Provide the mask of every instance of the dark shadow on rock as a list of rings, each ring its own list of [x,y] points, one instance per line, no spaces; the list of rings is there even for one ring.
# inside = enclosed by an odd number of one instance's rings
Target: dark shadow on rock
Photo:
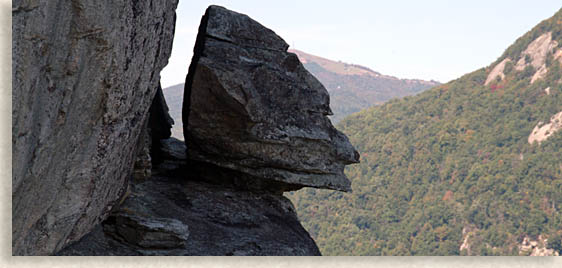
[[[186,158],[178,154],[184,147],[178,145],[171,155],[166,155],[162,163],[156,166],[150,180],[131,185],[127,199],[110,216],[102,225],[79,241],[64,249],[57,255],[211,255],[215,256],[246,255],[280,256],[289,255],[321,255],[315,243],[299,222],[293,204],[279,193],[245,190],[235,185],[214,184],[195,178],[196,174],[189,173],[190,179],[186,179],[181,170],[185,168],[180,160]],[[170,144],[184,144],[180,141],[173,139],[162,142]],[[228,175],[219,171],[221,177]]]

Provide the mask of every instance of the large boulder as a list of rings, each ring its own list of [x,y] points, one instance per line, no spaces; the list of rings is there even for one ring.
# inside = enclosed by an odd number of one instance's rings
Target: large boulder
[[[14,0],[12,15],[13,46],[12,155],[13,159],[12,198],[12,255],[40,255],[51,254],[66,245],[79,239],[105,218],[124,192],[133,167],[141,131],[146,121],[149,108],[158,87],[160,71],[167,63],[171,50],[175,21],[176,0],[75,1],[57,0],[49,1],[27,0]]]
[[[295,54],[287,52],[288,44],[272,31],[245,15],[217,6],[210,6],[202,19],[194,51],[194,55],[186,81],[182,116],[188,156],[192,161],[209,163],[220,167],[238,171],[262,182],[267,188],[268,182],[274,183],[276,189],[293,190],[305,186],[350,191],[350,183],[343,173],[344,165],[358,162],[359,156],[345,135],[335,129],[327,116],[332,114],[329,105],[329,95],[323,85],[304,68]]]

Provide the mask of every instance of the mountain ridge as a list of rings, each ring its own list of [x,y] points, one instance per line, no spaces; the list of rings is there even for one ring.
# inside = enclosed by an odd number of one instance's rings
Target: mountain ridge
[[[360,65],[341,62],[332,60],[293,49],[288,51],[295,53],[306,68],[316,77],[320,80],[329,91],[331,99],[331,105],[334,115],[330,118],[335,125],[346,116],[359,111],[365,108],[381,104],[391,99],[414,95],[435,86],[440,85],[438,81],[427,81],[419,79],[402,79],[392,76],[384,75],[369,68]]]
[[[336,73],[344,75],[367,75],[375,77],[382,77],[395,80],[403,80],[411,82],[418,82],[429,85],[434,86],[439,81],[433,80],[412,79],[400,78],[389,75],[384,75],[371,69],[371,68],[356,64],[351,63],[347,63],[340,61],[336,61],[326,58],[307,53],[297,49],[290,49],[287,51],[294,53],[298,56],[301,63],[305,64],[310,61],[318,64],[327,70]],[[345,66],[342,71],[341,65]],[[339,65],[341,66],[334,66]]]

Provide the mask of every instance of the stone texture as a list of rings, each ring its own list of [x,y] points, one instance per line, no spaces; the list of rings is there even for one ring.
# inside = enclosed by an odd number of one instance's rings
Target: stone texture
[[[185,178],[185,145],[180,141],[172,138],[161,142],[164,146],[163,162],[154,167],[152,179],[141,183],[131,185],[130,194],[120,207],[112,213],[107,220],[84,238],[62,250],[58,255],[251,255],[319,255],[320,253],[315,243],[300,224],[291,202],[279,193],[249,191],[226,185],[211,184],[191,173]]]
[[[85,1],[81,0],[65,1],[14,0],[12,13],[13,49],[12,78],[13,82],[12,119],[12,147],[13,167],[12,190],[12,255],[40,255],[51,254],[69,243],[76,241],[104,219],[123,193],[131,174],[141,129],[158,86],[159,72],[166,64],[171,51],[177,1],[167,0]]]
[[[151,178],[152,161],[151,152],[152,142],[150,130],[148,126],[148,120],[145,120],[145,123],[141,132],[139,139],[136,158],[135,159],[133,173],[133,180],[138,181],[142,181]]]
[[[216,6],[210,6],[202,19],[186,83],[182,117],[189,159],[241,172],[257,181],[262,180],[265,187],[271,187],[270,182],[279,190],[293,190],[305,186],[350,191],[350,183],[343,173],[344,165],[358,162],[359,156],[345,136],[334,128],[327,116],[331,114],[328,92],[316,78],[306,71],[295,54],[287,52],[288,45],[272,31],[247,16]]]
[[[183,246],[189,235],[188,226],[178,220],[170,218],[158,218],[143,216],[138,216],[131,213],[131,211],[125,211],[116,214],[109,217],[105,225],[108,230],[107,233],[113,235],[117,240],[137,246],[141,248],[154,248],[169,249]]]

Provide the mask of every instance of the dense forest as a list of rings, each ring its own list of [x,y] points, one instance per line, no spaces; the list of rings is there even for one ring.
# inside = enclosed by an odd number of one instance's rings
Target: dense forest
[[[538,246],[562,253],[562,131],[547,134],[549,138],[529,143],[528,138],[535,128],[549,122],[554,115],[562,111],[562,9],[551,18],[542,22],[511,45],[498,60],[489,66],[417,95],[391,101],[349,116],[337,125],[349,138],[361,155],[361,163],[347,168],[346,173],[352,181],[353,193],[305,189],[286,195],[292,200],[305,227],[316,241],[324,255],[530,255],[530,248],[522,247],[526,241],[538,241]],[[501,63],[504,67],[495,69]]]

